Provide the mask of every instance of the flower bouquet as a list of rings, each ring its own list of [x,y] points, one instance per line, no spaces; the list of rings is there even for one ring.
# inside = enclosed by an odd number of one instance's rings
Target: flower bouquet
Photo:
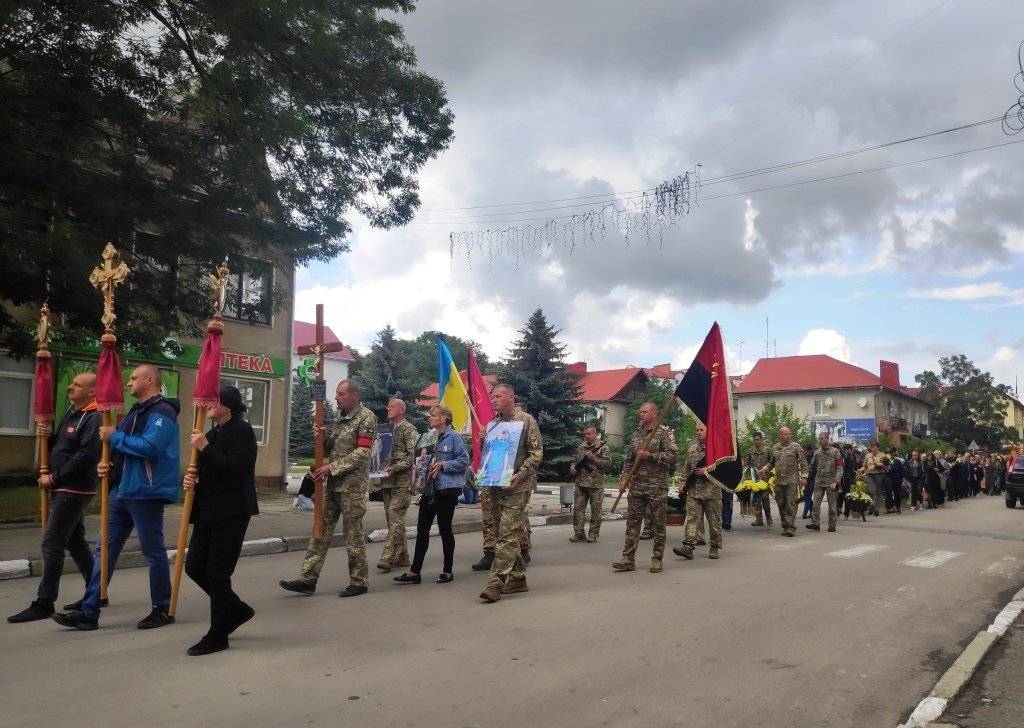
[[[770,497],[774,490],[775,477],[773,468],[768,479],[760,479],[755,469],[749,468],[745,474],[747,478],[743,479],[734,491],[741,504],[741,515],[746,516],[751,515],[760,504],[762,498]]]
[[[866,513],[873,509],[874,503],[870,495],[866,492],[867,484],[863,479],[858,479],[854,485],[852,491],[846,495],[846,503],[850,511],[856,515],[860,515],[861,519],[866,522]]]

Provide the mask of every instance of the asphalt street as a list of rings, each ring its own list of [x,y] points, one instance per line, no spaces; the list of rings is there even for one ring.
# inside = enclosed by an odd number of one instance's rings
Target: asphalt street
[[[133,626],[149,609],[146,569],[118,571],[99,632],[68,632],[50,621],[0,626],[1,726],[100,726],[113,725],[237,726],[334,725],[497,728],[507,726],[757,726],[895,726],[904,719],[974,634],[986,626],[1024,579],[1024,510],[1006,510],[1001,498],[980,497],[935,511],[883,517],[864,524],[841,520],[837,534],[801,530],[794,540],[753,528],[737,516],[719,561],[709,561],[704,547],[690,563],[669,555],[663,574],[646,572],[651,542],[641,542],[637,572],[613,573],[609,566],[622,547],[623,522],[608,522],[598,544],[569,544],[569,526],[535,528],[529,592],[486,606],[477,599],[486,577],[468,569],[479,554],[479,533],[457,535],[455,583],[434,585],[441,545],[433,538],[421,586],[398,586],[386,575],[372,575],[368,595],[342,600],[334,594],[347,583],[344,549],[332,549],[317,596],[303,597],[279,590],[277,580],[295,576],[303,555],[292,553],[242,559],[235,575],[236,589],[258,613],[232,640],[232,650],[203,658],[188,658],[183,651],[206,630],[207,602],[185,578],[177,625],[143,633]],[[28,604],[36,586],[34,578],[0,582],[0,611],[9,615]],[[79,597],[81,578],[65,577],[61,601]],[[669,527],[670,545],[679,541],[682,528]],[[381,547],[369,544],[371,567]]]

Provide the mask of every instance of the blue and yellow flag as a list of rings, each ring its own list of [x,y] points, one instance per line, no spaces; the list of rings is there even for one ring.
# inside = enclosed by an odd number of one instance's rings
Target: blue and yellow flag
[[[451,409],[453,416],[452,427],[458,432],[462,432],[466,427],[470,418],[467,391],[449,350],[443,340],[438,339],[439,373],[439,403],[444,405]]]

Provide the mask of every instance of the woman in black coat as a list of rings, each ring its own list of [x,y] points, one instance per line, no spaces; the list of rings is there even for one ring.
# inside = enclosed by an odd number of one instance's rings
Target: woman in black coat
[[[220,404],[209,409],[210,417],[216,424],[207,434],[192,432],[191,445],[199,451],[198,474],[194,479],[186,474],[185,488],[197,488],[191,518],[193,529],[185,565],[186,574],[210,596],[211,625],[208,633],[186,652],[192,657],[228,649],[228,636],[255,615],[255,611],[232,591],[231,576],[237,563],[250,517],[258,513],[255,485],[256,438],[253,429],[242,417],[246,409],[238,389],[231,386],[221,386]]]

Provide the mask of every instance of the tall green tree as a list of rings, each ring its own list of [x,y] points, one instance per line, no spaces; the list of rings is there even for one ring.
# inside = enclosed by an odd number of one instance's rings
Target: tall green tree
[[[962,353],[938,359],[939,372],[926,370],[914,378],[921,386],[921,397],[935,405],[930,417],[930,429],[937,437],[952,443],[961,451],[973,440],[983,448],[998,449],[1016,440],[1015,431],[1005,424],[1006,402],[1004,397],[1010,390],[1004,385],[997,385],[989,372],[984,372]]]
[[[639,426],[639,409],[644,402],[651,401],[655,403],[660,413],[669,399],[675,397],[674,393],[675,387],[674,383],[663,379],[651,378],[644,390],[633,402],[628,409],[625,421],[625,430],[627,434],[631,433]],[[680,461],[684,460],[686,451],[696,436],[696,420],[682,404],[671,409],[670,415],[661,423],[674,430]]]
[[[476,342],[431,329],[422,333],[414,339],[399,339],[398,345],[408,359],[412,370],[417,379],[424,379],[430,382],[436,381],[438,376],[438,355],[437,342],[439,338],[443,338],[457,367],[461,370],[466,368],[468,359],[468,349],[472,348],[483,373],[493,373],[494,366]]]
[[[86,280],[105,243],[114,242],[133,271],[132,283],[118,291],[118,333],[122,343],[144,350],[155,348],[169,333],[200,332],[208,314],[201,275],[228,254],[242,253],[286,265],[330,259],[345,250],[354,212],[382,229],[409,222],[419,202],[416,172],[451,142],[453,118],[441,83],[420,71],[398,20],[414,9],[414,0],[231,0],[103,0],[22,0],[0,4],[0,271],[0,298],[17,304],[39,302],[46,297],[63,328],[96,332],[100,300]],[[0,309],[0,344],[23,354],[31,349],[27,332]]]
[[[312,399],[312,388],[293,378],[292,385],[292,392],[289,415],[289,459],[293,461],[313,457],[314,453],[313,428],[314,420],[314,403]],[[332,430],[336,419],[336,411],[329,397],[324,406],[324,422],[328,433]]]
[[[550,325],[539,307],[531,315],[505,360],[499,368],[499,379],[514,386],[518,403],[537,419],[544,442],[544,457],[539,470],[539,478],[545,482],[566,479],[579,440],[580,426],[587,413],[584,407],[577,402],[579,395],[579,376],[567,371],[564,359],[566,347],[557,340],[559,332]]]
[[[741,454],[745,454],[752,445],[752,440],[754,433],[759,431],[764,434],[766,445],[771,446],[780,441],[779,432],[784,427],[789,427],[793,440],[806,447],[814,444],[814,432],[808,419],[797,416],[792,405],[783,405],[773,402],[767,402],[761,411],[757,413],[752,421],[743,420],[737,432],[739,446]]]
[[[359,373],[354,378],[360,385],[362,402],[381,419],[386,418],[386,406],[388,399],[398,397],[406,402],[408,419],[422,429],[426,421],[416,405],[416,398],[430,381],[417,375],[399,340],[393,327],[389,325],[379,331],[370,350],[363,358]]]

